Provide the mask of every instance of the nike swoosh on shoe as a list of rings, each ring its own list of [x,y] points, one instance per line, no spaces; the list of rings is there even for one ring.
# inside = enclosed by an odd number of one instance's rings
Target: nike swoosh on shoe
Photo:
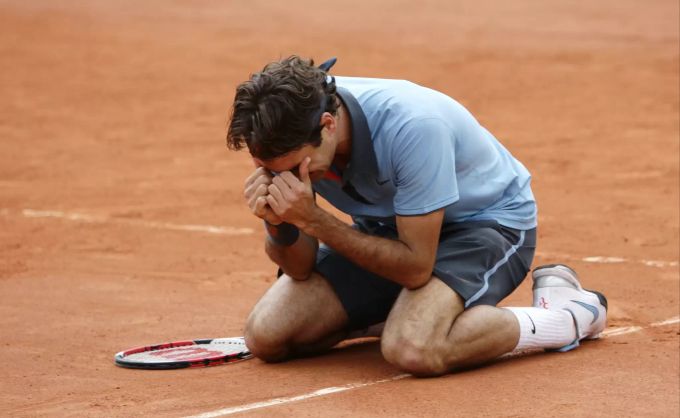
[[[580,301],[575,300],[571,300],[571,302],[573,302],[581,306],[586,309],[592,313],[594,318],[591,322],[591,324],[595,323],[599,317],[599,313],[598,308],[594,306]]]

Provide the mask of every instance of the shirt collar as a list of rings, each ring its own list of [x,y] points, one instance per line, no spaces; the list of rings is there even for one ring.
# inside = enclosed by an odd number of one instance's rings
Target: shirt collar
[[[341,87],[337,87],[337,94],[345,106],[351,122],[351,157],[347,167],[343,173],[343,184],[359,173],[377,178],[378,174],[378,169],[377,162],[370,131],[365,115],[359,103],[349,90]]]

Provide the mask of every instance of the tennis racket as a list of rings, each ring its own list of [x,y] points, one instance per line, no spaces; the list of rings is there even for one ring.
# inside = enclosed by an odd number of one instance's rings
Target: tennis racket
[[[144,369],[174,369],[194,367],[208,367],[250,359],[252,355],[246,346],[243,337],[234,337],[230,338],[206,339],[173,342],[135,348],[117,353],[114,358],[116,365],[127,368]]]

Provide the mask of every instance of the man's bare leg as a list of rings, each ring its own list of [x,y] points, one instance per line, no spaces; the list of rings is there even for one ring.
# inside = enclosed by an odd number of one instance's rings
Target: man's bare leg
[[[415,290],[402,290],[389,316],[383,333],[382,350],[387,360],[404,370],[420,376],[434,376],[443,374],[458,368],[480,365],[514,349],[539,348],[561,351],[566,351],[576,348],[581,340],[598,338],[606,324],[607,299],[600,293],[583,289],[575,272],[566,265],[545,265],[534,270],[534,307],[498,308],[490,306],[478,306],[465,310],[462,298],[435,276],[427,285]]]
[[[312,273],[311,277],[304,281],[297,281],[286,275],[281,276],[258,302],[248,318],[245,329],[246,344],[256,357],[269,362],[280,361],[290,357],[314,354],[328,350],[347,336],[348,317],[341,303],[329,283],[317,273]]]
[[[464,300],[438,278],[434,277],[427,285],[415,290],[404,289],[398,298],[387,320],[382,337],[382,351],[388,361],[403,370],[419,376],[435,376],[444,374],[457,368],[482,364],[512,350],[517,346],[520,331],[518,322],[514,314],[508,310],[489,306],[479,306],[464,310]]]

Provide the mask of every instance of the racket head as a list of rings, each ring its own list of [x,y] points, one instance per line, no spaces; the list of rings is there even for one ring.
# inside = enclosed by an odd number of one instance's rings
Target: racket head
[[[208,367],[250,359],[252,355],[246,346],[243,337],[231,337],[229,338],[203,339],[171,342],[134,348],[117,353],[114,357],[115,364],[121,367],[139,369],[150,369],[154,370],[165,369],[174,369],[194,367]]]

